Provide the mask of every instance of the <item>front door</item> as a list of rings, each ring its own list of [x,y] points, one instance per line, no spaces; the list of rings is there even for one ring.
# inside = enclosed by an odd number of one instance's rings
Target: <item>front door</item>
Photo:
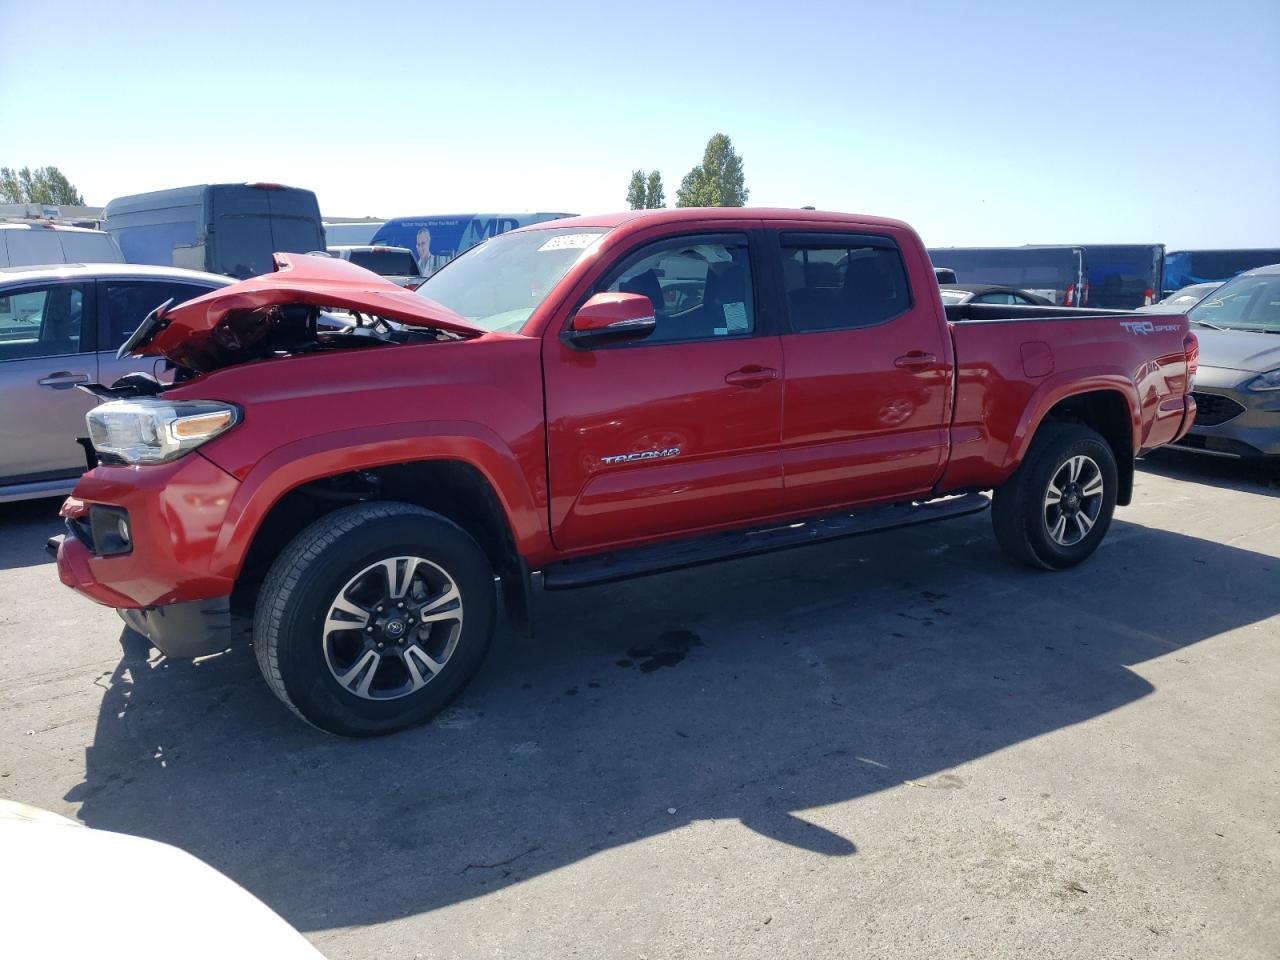
[[[782,361],[780,340],[761,322],[748,235],[719,233],[669,238],[624,254],[604,271],[593,291],[624,291],[649,296],[658,322],[654,333],[639,342],[585,349],[567,344],[557,329],[549,332],[544,346],[551,522],[554,542],[560,549],[579,550],[752,520],[776,512],[782,483],[778,448],[781,426]]]
[[[948,445],[947,421],[952,384],[951,344],[933,301],[914,301],[901,249],[892,235],[787,233],[778,233],[782,294],[786,317],[783,345],[786,368],[783,432],[784,501],[788,510],[808,511],[924,494],[935,484],[945,464]]]
[[[0,290],[0,396],[3,400],[3,414],[0,418],[0,485],[73,477],[86,470],[86,454],[76,439],[88,435],[84,416],[96,403],[93,396],[74,387],[98,379],[94,349],[95,319],[92,282],[47,281]]]

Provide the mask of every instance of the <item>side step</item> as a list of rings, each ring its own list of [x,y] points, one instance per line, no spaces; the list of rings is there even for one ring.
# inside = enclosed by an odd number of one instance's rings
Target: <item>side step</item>
[[[799,546],[977,513],[990,507],[990,499],[980,493],[971,494],[917,503],[899,504],[793,523],[710,534],[699,537],[558,562],[542,569],[543,589],[568,589],[609,582],[733,558],[750,556]]]

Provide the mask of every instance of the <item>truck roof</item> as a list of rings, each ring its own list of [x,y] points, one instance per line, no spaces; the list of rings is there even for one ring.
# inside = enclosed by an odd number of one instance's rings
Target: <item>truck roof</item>
[[[903,221],[890,218],[792,208],[716,207],[687,207],[624,211],[615,213],[570,217],[522,227],[520,231],[573,227],[604,227],[611,228],[639,223],[660,224],[724,219],[731,220],[751,219],[805,221],[817,223],[845,223],[911,229]]]

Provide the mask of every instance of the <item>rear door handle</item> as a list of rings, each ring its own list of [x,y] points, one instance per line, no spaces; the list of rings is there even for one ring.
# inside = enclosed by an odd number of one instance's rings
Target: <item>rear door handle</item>
[[[757,387],[778,378],[778,373],[776,369],[754,365],[750,365],[724,375],[724,379],[727,384],[751,387]]]
[[[68,389],[78,384],[88,383],[90,378],[87,374],[64,371],[58,371],[37,380],[38,385],[58,389]]]
[[[898,357],[893,361],[896,367],[909,369],[930,366],[936,363],[936,356],[932,354],[926,353],[919,351],[912,351],[905,355]]]

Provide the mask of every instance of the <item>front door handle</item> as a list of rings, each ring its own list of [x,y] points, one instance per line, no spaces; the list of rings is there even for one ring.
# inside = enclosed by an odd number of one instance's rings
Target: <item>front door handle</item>
[[[754,365],[750,365],[724,375],[724,379],[727,384],[751,387],[757,387],[778,378],[778,373],[776,369]]]
[[[896,358],[894,364],[896,367],[908,369],[926,367],[936,364],[936,356],[931,354],[920,351],[912,351],[907,354]]]
[[[88,383],[90,378],[87,374],[64,371],[57,371],[37,380],[38,385],[58,389],[69,389],[78,384]]]

